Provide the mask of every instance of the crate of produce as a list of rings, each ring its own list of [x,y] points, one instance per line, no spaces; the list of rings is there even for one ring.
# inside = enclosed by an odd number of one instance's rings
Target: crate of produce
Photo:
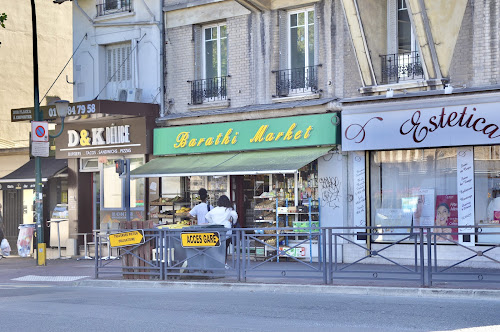
[[[294,232],[304,233],[308,233],[310,225],[313,227],[311,231],[314,232],[319,232],[319,229],[314,227],[319,227],[319,221],[311,221],[313,222],[305,221],[293,221],[292,225],[294,229]]]

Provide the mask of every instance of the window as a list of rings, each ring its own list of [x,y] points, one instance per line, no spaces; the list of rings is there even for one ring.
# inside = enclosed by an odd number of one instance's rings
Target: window
[[[119,208],[124,208],[124,198],[121,194],[125,188],[125,178],[121,179],[116,172],[115,161],[111,159],[104,163],[103,164],[103,174],[102,178],[103,188],[103,208],[110,208],[114,209]],[[145,188],[144,189],[145,184],[144,179],[131,179],[130,184],[130,207],[135,208],[144,206]],[[143,164],[143,158],[130,158],[131,171]]]
[[[498,225],[500,222],[500,146],[476,146],[474,149],[474,176],[475,198],[475,223],[477,226],[490,225]],[[489,234],[487,233],[498,232],[499,228],[480,227],[478,230],[477,243],[499,243],[500,238],[500,234]]]
[[[132,11],[131,0],[98,0],[97,5],[97,16],[100,16],[112,14],[120,12],[130,12]]]
[[[275,71],[276,75],[276,96],[286,96],[290,94],[306,92],[315,92],[317,89],[317,79],[315,63],[315,12],[313,8],[308,8],[295,11],[291,11],[281,16],[280,26],[287,28],[280,30],[280,51],[281,55],[279,71]],[[283,39],[286,34],[286,40]]]
[[[436,149],[425,149],[382,151],[371,152],[370,165],[371,191],[371,216],[372,226],[409,226],[413,225],[418,226],[451,226],[458,225],[457,178],[457,148],[438,148]],[[376,240],[394,240],[397,236],[385,235],[374,238]],[[446,218],[443,217],[443,205],[448,206]],[[458,240],[458,235],[452,235],[454,240]],[[389,228],[385,232],[396,231]],[[400,229],[396,232],[404,232],[404,229]]]
[[[289,42],[289,68],[293,69],[296,68],[303,68],[311,66],[314,66],[314,9],[309,9],[299,12],[293,12],[289,14],[290,41]]]
[[[201,104],[204,102],[220,100],[225,100],[227,97],[227,86],[228,64],[227,60],[228,54],[228,43],[227,26],[224,24],[218,24],[209,26],[202,27],[202,59],[203,67],[201,75],[201,79],[191,81],[191,104]]]
[[[227,76],[227,25],[216,25],[214,26],[203,28],[203,42],[205,58],[204,59],[204,78],[208,79],[216,77]]]
[[[133,87],[132,77],[133,69],[132,67],[133,63],[132,61],[131,46],[130,42],[125,43],[115,44],[106,46],[105,51],[106,63],[106,92],[108,99],[119,100],[119,93],[121,89],[127,89]]]
[[[402,81],[423,78],[423,69],[420,56],[418,49],[418,45],[414,31],[412,27],[409,12],[405,0],[388,0],[388,33],[387,50],[388,54],[382,56],[382,83],[396,83]]]

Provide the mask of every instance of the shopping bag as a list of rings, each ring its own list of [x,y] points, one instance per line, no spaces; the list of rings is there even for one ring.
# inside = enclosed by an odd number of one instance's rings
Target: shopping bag
[[[11,248],[9,242],[5,238],[1,241],[0,246],[0,251],[1,255],[5,256],[9,256],[11,251]]]

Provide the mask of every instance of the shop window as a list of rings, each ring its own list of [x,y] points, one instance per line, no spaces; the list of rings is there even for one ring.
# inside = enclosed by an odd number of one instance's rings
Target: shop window
[[[490,225],[498,225],[500,222],[500,146],[481,146],[474,148],[474,176],[475,198],[475,222],[477,226]],[[500,235],[489,235],[488,232],[498,232],[499,229],[484,228],[480,228],[480,232],[477,237],[477,243],[498,243],[500,239]]]
[[[104,163],[103,164],[103,208],[107,209],[120,208],[124,208],[122,191],[124,190],[126,178],[121,179],[116,172],[115,161],[111,159]],[[130,207],[133,208],[144,206],[145,188],[144,179],[131,179],[130,186]],[[133,170],[143,164],[143,158],[130,158],[131,170]]]
[[[130,208],[142,207],[144,206],[145,190],[145,181],[143,177],[138,179],[131,179],[130,188]],[[143,159],[141,158],[130,159],[131,169],[132,170],[136,169],[143,164]]]
[[[122,181],[116,171],[114,160],[109,160],[103,164],[103,175],[102,179],[103,187],[103,193],[105,193],[103,196],[103,208],[122,208],[122,191],[123,185]]]
[[[386,235],[391,232],[409,232],[412,224],[416,226],[452,226],[458,224],[457,185],[457,153],[456,148],[439,148],[434,149],[399,150],[371,152],[370,158],[371,214],[371,225],[381,227]],[[372,237],[376,241],[392,241],[404,237],[385,235]],[[396,230],[389,228],[383,229],[384,226],[408,226],[408,229],[400,229]],[[443,215],[441,206],[448,206],[448,211]],[[454,235],[452,239],[457,240],[458,236]]]

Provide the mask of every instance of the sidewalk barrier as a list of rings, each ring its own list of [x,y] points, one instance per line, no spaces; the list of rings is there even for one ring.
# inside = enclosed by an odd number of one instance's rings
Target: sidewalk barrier
[[[340,280],[363,280],[373,283],[394,283],[425,287],[429,287],[441,282],[496,283],[500,281],[500,243],[473,245],[457,239],[474,239],[483,232],[480,228],[442,227],[379,227],[318,227],[306,228],[298,233],[297,229],[284,227],[260,229],[241,228],[232,230],[231,234],[218,230],[220,247],[214,249],[215,242],[205,246],[190,245],[182,242],[181,234],[187,230],[151,228],[149,223],[133,222],[125,226],[127,230],[144,230],[144,243],[121,247],[117,256],[110,260],[102,253],[102,244],[109,242],[105,235],[97,235],[99,245],[96,249],[96,278],[112,275],[124,278],[164,280],[174,278],[223,278],[239,281],[257,281],[261,278],[273,278],[283,280],[295,278],[304,279],[304,283],[317,283],[330,284]],[[202,236],[214,233],[214,228],[199,227],[189,231]],[[224,242],[230,239],[232,244],[228,246],[225,263],[221,255],[226,246]],[[488,229],[488,235],[500,234],[500,227]]]

